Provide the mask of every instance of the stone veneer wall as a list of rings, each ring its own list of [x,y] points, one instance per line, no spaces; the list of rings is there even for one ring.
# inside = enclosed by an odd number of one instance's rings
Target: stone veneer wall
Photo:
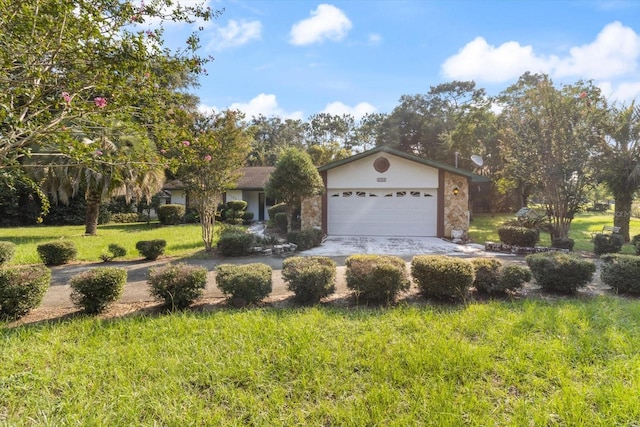
[[[464,236],[468,237],[469,221],[469,200],[468,183],[467,178],[447,172],[445,172],[444,183],[444,237],[451,238],[451,229],[460,229],[464,231]],[[453,194],[453,189],[456,187],[460,190],[457,196]]]
[[[318,195],[304,200],[301,205],[301,229],[304,230],[322,227],[322,196]]]

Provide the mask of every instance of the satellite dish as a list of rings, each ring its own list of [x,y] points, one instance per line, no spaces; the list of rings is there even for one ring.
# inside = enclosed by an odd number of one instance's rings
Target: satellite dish
[[[484,162],[482,157],[478,155],[472,155],[470,158],[474,164],[480,167],[484,165],[483,164]]]

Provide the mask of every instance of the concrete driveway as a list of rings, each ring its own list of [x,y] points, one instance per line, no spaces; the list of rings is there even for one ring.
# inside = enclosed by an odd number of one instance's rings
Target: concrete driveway
[[[354,254],[369,254],[392,255],[403,257],[428,254],[459,255],[477,255],[485,250],[482,245],[472,244],[457,244],[435,237],[374,237],[352,236],[331,236],[320,246],[300,253],[305,256],[328,256],[332,257],[347,256]]]

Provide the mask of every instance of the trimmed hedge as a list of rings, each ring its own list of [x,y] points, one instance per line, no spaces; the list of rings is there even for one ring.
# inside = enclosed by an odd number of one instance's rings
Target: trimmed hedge
[[[313,304],[318,303],[321,299],[334,293],[336,288],[335,286],[336,274],[336,263],[328,257],[291,257],[284,260],[282,266],[282,277],[287,283],[287,290],[294,292],[296,300],[302,303],[308,303]]]
[[[172,309],[183,309],[188,307],[195,301],[202,296],[207,284],[207,269],[203,267],[189,265],[182,263],[173,265],[171,264],[161,267],[149,269],[147,282],[150,288],[151,295],[160,300],[164,301],[164,305]]]
[[[621,292],[640,293],[640,257],[634,255],[614,254],[603,256],[603,262],[600,278],[604,283],[612,288],[617,292]]]
[[[552,241],[552,245],[550,245],[554,248],[562,249],[566,249],[570,251],[572,251],[575,244],[574,240],[570,238],[553,238]]]
[[[473,284],[477,291],[489,293],[503,293],[507,291],[513,291],[522,287],[527,282],[531,280],[531,273],[529,269],[516,265],[505,265],[500,261],[495,259],[481,258],[471,259],[471,263],[474,268],[475,278]]]
[[[15,243],[8,241],[0,241],[0,265],[2,265],[10,262],[13,257],[15,253]]]
[[[246,232],[245,228],[232,226],[222,231],[218,240],[217,247],[218,252],[224,256],[229,257],[245,256],[249,254],[250,248],[254,245],[255,237],[253,234]]]
[[[118,223],[132,223],[141,222],[141,218],[140,214],[136,213],[115,213],[111,215],[111,222]]]
[[[108,305],[118,300],[122,295],[127,279],[127,272],[125,268],[105,267],[99,267],[84,272],[72,277],[69,282],[71,289],[71,299],[75,306],[79,308],[83,308],[86,313],[95,314],[105,311]]]
[[[640,255],[640,235],[636,235],[634,236],[633,236],[630,243],[634,246],[636,255]]]
[[[617,233],[607,234],[603,234],[599,233],[594,236],[594,253],[597,255],[601,255],[607,253],[615,253],[620,252],[624,243],[624,237]]]
[[[258,263],[251,263],[242,265],[223,264],[216,267],[216,280],[218,288],[226,295],[235,300],[239,300],[242,304],[259,302],[268,296],[272,290],[272,268],[266,264]]]
[[[297,245],[297,250],[301,250],[299,251],[310,249],[321,245],[324,237],[324,234],[322,230],[313,228],[315,229],[298,230],[289,232],[287,235],[287,239],[288,241]]]
[[[48,266],[61,265],[68,263],[70,261],[74,260],[77,254],[77,250],[73,242],[69,241],[59,241],[55,242],[45,243],[37,246],[37,251],[43,263]]]
[[[157,213],[160,224],[165,225],[176,225],[181,223],[182,219],[185,214],[185,206],[178,204],[166,204],[160,206],[157,211]]]
[[[159,256],[163,254],[166,247],[166,240],[160,239],[155,239],[157,240],[141,241],[136,242],[136,248],[140,254],[147,260],[156,260]]]
[[[391,303],[395,301],[399,293],[406,291],[410,288],[410,282],[407,274],[405,261],[396,256],[356,254],[349,257],[345,260],[346,270],[346,283],[348,288],[354,292],[356,298],[361,298],[367,301]]]
[[[577,289],[586,286],[592,279],[593,274],[596,269],[594,263],[582,259],[575,255],[561,252],[555,251],[528,255],[525,259],[537,284],[546,290],[556,291],[570,293],[575,293]]]
[[[474,266],[468,261],[463,259],[455,258],[443,255],[421,255],[413,258],[411,264],[411,273],[414,280],[417,284],[423,296],[428,297],[455,299],[457,300],[466,298],[467,294],[475,279]]]
[[[40,305],[46,292],[50,285],[51,279],[51,271],[43,265],[35,265],[33,266],[27,266],[7,267],[0,269],[0,319],[11,320],[19,318],[25,315],[31,310]]]
[[[540,237],[537,229],[528,228],[508,225],[503,225],[498,228],[498,234],[501,242],[509,245],[525,247],[534,247],[538,242]]]
[[[104,253],[101,255],[101,259],[105,262],[111,261],[112,260],[116,258],[125,256],[127,252],[125,248],[117,244],[109,244],[108,249],[109,253]]]

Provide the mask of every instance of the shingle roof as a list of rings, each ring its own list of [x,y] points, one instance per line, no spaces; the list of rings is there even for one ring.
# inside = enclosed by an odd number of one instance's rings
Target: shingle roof
[[[259,190],[264,189],[264,187],[275,167],[270,166],[266,167],[249,166],[241,168],[240,172],[243,174],[239,179],[235,188],[241,190]],[[172,180],[164,184],[163,189],[168,190],[176,189],[175,190],[184,188],[184,184],[178,180]]]

